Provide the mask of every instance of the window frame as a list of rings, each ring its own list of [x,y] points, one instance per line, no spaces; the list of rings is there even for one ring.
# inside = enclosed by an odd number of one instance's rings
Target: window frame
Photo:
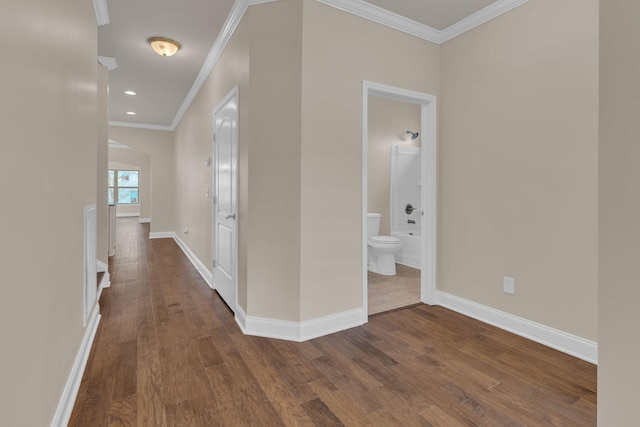
[[[140,185],[139,187],[140,170],[130,169],[108,169],[108,174],[107,181],[108,179],[107,200],[109,205],[109,192],[113,189],[113,205],[132,206],[140,204]],[[136,172],[138,179],[138,186],[118,186],[118,180],[119,172]],[[120,188],[124,189],[133,190],[137,190],[137,201],[134,203],[120,202],[118,196],[119,190]],[[109,185],[109,174],[113,171],[113,186]]]

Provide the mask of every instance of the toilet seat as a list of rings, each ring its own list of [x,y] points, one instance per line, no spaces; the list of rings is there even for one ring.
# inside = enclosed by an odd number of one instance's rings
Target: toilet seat
[[[401,243],[399,238],[394,237],[390,236],[373,236],[368,239],[371,243],[373,243],[379,245],[397,245]]]

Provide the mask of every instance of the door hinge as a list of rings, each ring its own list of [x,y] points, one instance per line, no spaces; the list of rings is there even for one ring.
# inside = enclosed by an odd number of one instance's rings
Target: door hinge
[[[212,261],[212,267],[215,268],[216,268],[216,261],[214,258]]]
[[[217,204],[218,200],[218,196],[216,195],[214,195],[213,198],[213,203],[214,205]]]
[[[217,138],[217,132],[214,132],[213,137],[213,141],[216,142]]]

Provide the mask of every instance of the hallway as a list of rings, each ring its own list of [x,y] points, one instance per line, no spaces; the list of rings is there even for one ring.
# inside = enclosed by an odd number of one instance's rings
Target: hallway
[[[395,425],[399,426],[520,425],[592,426],[596,424],[596,366],[439,307],[422,305],[372,316],[364,326],[301,343],[243,336],[228,308],[207,285],[172,239],[148,240],[149,224],[138,224],[137,218],[122,218],[118,220],[117,249],[110,266],[112,287],[105,289],[100,300],[102,316],[69,426],[245,426],[307,425],[330,426]]]

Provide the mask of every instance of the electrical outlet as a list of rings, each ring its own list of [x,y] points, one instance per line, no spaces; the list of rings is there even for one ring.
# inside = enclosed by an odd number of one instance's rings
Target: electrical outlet
[[[189,231],[188,226],[185,226],[183,230],[183,234],[186,234],[184,235],[188,234]]]
[[[503,277],[503,291],[506,293],[514,295],[515,293],[515,281],[513,278],[507,277]]]

